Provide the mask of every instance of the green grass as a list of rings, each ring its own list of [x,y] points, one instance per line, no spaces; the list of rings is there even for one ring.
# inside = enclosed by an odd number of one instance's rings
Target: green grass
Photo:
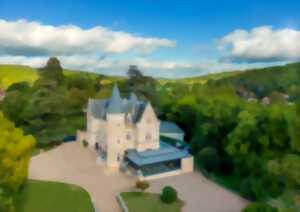
[[[192,84],[196,83],[205,84],[207,81],[212,80],[217,80],[229,77],[235,76],[241,73],[240,71],[230,71],[232,72],[227,72],[215,73],[202,76],[193,77],[189,77],[177,79],[159,79],[159,80],[161,84],[170,83],[175,83],[177,82],[187,84]]]
[[[69,184],[55,182],[41,181],[29,180],[24,189],[17,194],[16,199],[16,206],[17,212],[93,212],[93,208],[90,196],[85,190],[78,186]]]
[[[13,65],[0,65],[0,88],[2,89],[6,89],[11,85],[14,83],[25,81],[31,84],[38,78],[37,70],[27,66]]]
[[[130,212],[180,212],[184,204],[181,200],[177,200],[177,201],[171,204],[167,204],[162,202],[160,199],[158,194],[147,193],[137,192],[122,192],[121,195],[127,205],[128,208]]]
[[[16,65],[12,65],[0,64],[0,89],[6,89],[11,85],[15,83],[22,82],[27,82],[32,85],[38,78],[38,70],[34,68],[28,66]],[[74,70],[64,69],[64,73],[66,76],[75,75],[85,75],[95,78],[100,74],[89,72],[87,72],[79,70]],[[107,80],[111,81],[111,82],[124,80],[125,78],[126,77],[116,76],[106,76]]]

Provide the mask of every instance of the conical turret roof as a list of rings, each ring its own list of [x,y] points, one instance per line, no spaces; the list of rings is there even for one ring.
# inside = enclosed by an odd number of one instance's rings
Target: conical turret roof
[[[115,83],[113,90],[112,95],[109,101],[109,105],[107,111],[109,113],[121,113],[125,112],[123,110],[123,105],[118,86]]]

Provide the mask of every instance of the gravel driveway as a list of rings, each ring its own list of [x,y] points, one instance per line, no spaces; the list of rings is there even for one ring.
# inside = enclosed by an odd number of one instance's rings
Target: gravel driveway
[[[63,144],[52,150],[40,154],[32,158],[29,171],[29,178],[34,179],[57,181],[79,185],[87,190],[91,195],[93,201],[96,208],[97,212],[120,212],[115,196],[118,192],[128,190],[132,188],[135,182],[133,178],[117,172],[110,171],[103,167],[95,163],[96,159],[96,153],[83,147],[80,143],[75,142]],[[151,186],[148,191],[159,193],[164,185],[173,185],[178,191],[180,198],[184,200],[186,204],[183,209],[184,212],[240,212],[248,202],[235,194],[212,182],[203,177],[200,173],[190,173],[182,175],[150,181]]]
[[[63,144],[56,148],[33,157],[30,164],[29,175],[30,179],[35,179],[57,181],[75,184],[81,186],[89,192],[96,208],[96,212],[117,212],[121,211],[115,197],[118,192],[130,189],[135,183],[134,179],[121,173],[109,171],[103,167],[96,164],[96,153],[84,147],[78,142],[72,142]]]
[[[211,181],[206,179],[201,173],[195,172],[157,180],[151,182],[151,187],[148,191],[155,192],[160,192],[163,186],[168,185],[175,187],[178,192],[179,198],[185,201],[186,204],[183,209],[183,212],[240,212],[248,203],[248,201],[229,191]]]

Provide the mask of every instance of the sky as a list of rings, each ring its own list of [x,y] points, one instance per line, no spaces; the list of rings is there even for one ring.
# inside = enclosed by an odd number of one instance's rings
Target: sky
[[[300,60],[300,0],[294,0],[247,0],[213,0],[199,1],[187,0],[183,1],[177,0],[112,0],[108,1],[94,0],[85,1],[73,0],[0,0],[0,64],[19,64],[40,67],[44,65],[49,57],[54,56],[58,57],[65,68],[88,71],[112,75],[124,75],[131,64],[137,65],[147,75],[158,77],[174,78],[205,75],[211,73],[216,73],[225,71],[238,70],[284,64]]]

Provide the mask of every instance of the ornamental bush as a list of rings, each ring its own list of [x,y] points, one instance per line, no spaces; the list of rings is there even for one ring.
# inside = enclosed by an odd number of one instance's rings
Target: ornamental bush
[[[161,196],[160,194],[160,199],[165,203],[170,204],[176,201],[177,199],[177,192],[173,187],[169,186],[165,186],[162,191]]]
[[[147,181],[137,181],[136,184],[136,188],[140,189],[140,190],[144,191],[148,188],[149,188],[150,185],[149,184]]]
[[[206,147],[202,149],[201,149],[199,153],[197,155],[197,160],[200,165],[203,164],[203,166],[206,170],[210,172],[212,171],[216,171],[219,169],[220,159],[218,155],[217,150],[211,147]]]
[[[84,147],[88,147],[88,142],[85,140],[83,140],[82,143]]]

